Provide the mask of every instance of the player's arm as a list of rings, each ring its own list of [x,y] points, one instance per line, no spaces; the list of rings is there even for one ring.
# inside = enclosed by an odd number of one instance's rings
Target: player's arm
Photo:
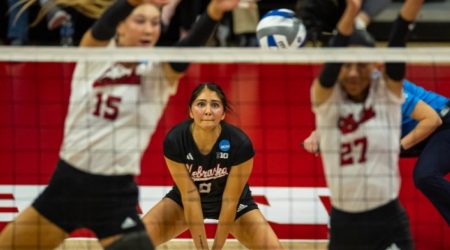
[[[224,13],[233,9],[237,7],[240,1],[241,0],[212,0],[207,7],[207,11],[201,16],[192,29],[189,33],[189,35],[175,44],[176,47],[197,47],[205,45],[207,41],[214,31],[217,25],[222,18]],[[173,83],[179,80],[183,76],[184,72],[188,69],[189,63],[187,62],[169,62],[164,65],[164,69],[166,77],[169,83]]]
[[[204,219],[202,211],[201,202],[201,198],[199,194],[198,190],[191,178],[185,166],[181,163],[176,162],[169,159],[165,156],[165,160],[172,177],[180,191],[183,205],[185,218],[187,223],[195,245],[196,249],[209,249],[207,241],[206,233],[204,225]]]
[[[410,117],[415,120],[419,122],[414,129],[408,134],[401,139],[402,148],[406,150],[421,142],[434,132],[442,123],[440,116],[436,112],[436,111],[423,101],[419,101],[413,110]]]
[[[420,10],[424,0],[407,0],[404,4],[396,21],[395,21],[389,37],[388,47],[405,47],[409,35],[412,30],[414,22]],[[386,63],[385,66],[384,76],[386,80],[388,88],[395,94],[400,97],[402,94],[403,80],[405,75],[406,67],[405,62],[393,62],[391,63]]]
[[[212,249],[222,249],[224,245],[231,228],[235,220],[236,211],[240,197],[252,171],[253,165],[253,157],[243,163],[232,167],[229,174],[224,192],[222,198],[222,205],[220,214],[218,222],[218,225]]]
[[[333,87],[336,83],[342,64],[343,63],[326,63],[323,68],[318,78],[315,79],[313,83],[313,105],[317,106],[323,103],[332,95]],[[347,47],[349,43],[350,37],[353,32],[355,18],[359,12],[361,4],[361,0],[347,0],[347,6],[342,16],[337,25],[336,32],[330,43],[330,47]]]
[[[116,33],[116,29],[117,25],[127,17],[133,10],[137,6],[143,2],[140,0],[119,0],[111,5],[94,24],[83,36],[80,43],[80,47],[99,47],[106,46],[114,36]]]

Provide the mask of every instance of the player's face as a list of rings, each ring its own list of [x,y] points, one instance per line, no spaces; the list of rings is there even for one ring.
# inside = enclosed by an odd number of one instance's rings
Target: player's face
[[[206,130],[212,130],[217,127],[221,120],[225,119],[225,114],[223,104],[217,93],[208,89],[204,89],[196,99],[193,103],[190,108],[190,116],[194,121],[195,125],[200,127]]]
[[[375,69],[375,63],[344,63],[341,68],[338,78],[339,82],[345,91],[350,97],[352,99],[356,101],[363,101],[367,95],[367,91],[371,81],[371,76]]]
[[[117,29],[118,39],[119,46],[132,47],[151,47],[155,45],[159,38],[161,33],[160,18],[160,12],[156,6],[151,4],[141,4],[133,10],[133,12],[126,18],[124,22],[120,23]]]

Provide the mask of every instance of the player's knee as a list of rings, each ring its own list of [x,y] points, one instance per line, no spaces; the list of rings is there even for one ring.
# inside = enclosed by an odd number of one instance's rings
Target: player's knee
[[[153,250],[155,249],[150,239],[145,230],[134,232],[124,234],[121,238],[117,240],[105,248],[105,250]]]

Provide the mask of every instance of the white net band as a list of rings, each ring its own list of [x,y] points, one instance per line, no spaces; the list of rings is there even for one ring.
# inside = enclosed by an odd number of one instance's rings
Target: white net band
[[[396,62],[400,61],[426,63],[450,63],[450,48],[377,48],[373,49],[369,48],[342,48],[338,49],[324,48],[319,49],[315,48],[305,48],[297,50],[262,50],[258,48],[251,49],[247,48],[151,48],[147,49],[137,48],[46,48],[30,47],[22,48],[0,47],[0,61],[22,61],[45,62],[65,62],[88,61],[118,61],[125,62],[148,61],[184,62],[235,63],[311,63],[365,61]]]

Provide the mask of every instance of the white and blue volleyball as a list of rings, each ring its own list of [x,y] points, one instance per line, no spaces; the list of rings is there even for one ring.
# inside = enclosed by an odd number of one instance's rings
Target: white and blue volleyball
[[[256,32],[259,41],[260,47],[272,49],[296,49],[303,46],[305,42],[307,34],[306,28],[301,20],[295,17],[295,13],[288,9],[275,9],[264,15],[258,24]]]

